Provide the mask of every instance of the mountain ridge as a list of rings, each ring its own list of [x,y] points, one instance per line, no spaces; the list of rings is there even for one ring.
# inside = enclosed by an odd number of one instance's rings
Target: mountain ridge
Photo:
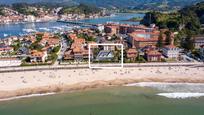
[[[22,2],[31,3],[38,3],[42,2],[47,3],[53,3],[70,4],[81,4],[79,3],[90,4],[95,5],[99,7],[115,7],[119,8],[136,7],[141,7],[159,5],[157,6],[165,4],[169,5],[169,7],[175,6],[176,7],[183,7],[187,5],[191,5],[199,2],[204,1],[204,0],[59,0],[55,1],[47,0],[3,0],[5,1],[0,1],[0,4],[10,4]]]

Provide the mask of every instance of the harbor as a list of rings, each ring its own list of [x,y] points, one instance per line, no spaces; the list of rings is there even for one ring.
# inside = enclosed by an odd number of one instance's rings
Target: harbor
[[[74,25],[61,22],[57,21],[51,21],[49,22],[41,22],[27,23],[9,24],[0,25],[0,32],[1,30],[0,37],[1,39],[4,38],[11,36],[20,36],[28,34],[34,32],[38,31],[41,32],[59,32],[65,30],[70,30],[75,27],[77,26],[78,27],[76,24],[74,27]],[[119,13],[121,14],[116,14],[116,16],[110,17],[97,18],[93,19],[88,19],[76,21],[77,23],[84,24],[102,24],[113,21],[121,23],[125,23],[134,24],[138,25],[140,23],[136,22],[127,22],[123,20],[128,19],[132,17],[139,16],[144,16],[144,14],[124,13]],[[74,21],[69,21],[72,22],[76,22]]]

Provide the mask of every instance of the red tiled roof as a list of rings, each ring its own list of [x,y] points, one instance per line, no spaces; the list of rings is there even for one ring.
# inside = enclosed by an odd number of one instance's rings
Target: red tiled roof
[[[128,49],[127,52],[127,57],[130,58],[135,58],[137,56],[137,52],[136,49],[132,48],[130,49]]]
[[[73,40],[77,39],[77,38],[76,34],[69,34],[69,37]]]
[[[150,56],[151,54],[151,56],[156,55],[162,56],[161,55],[161,53],[156,50],[151,50],[147,52],[148,53],[146,54]]]
[[[83,50],[79,47],[75,47],[73,50],[74,53],[81,53],[82,51]]]
[[[4,47],[0,47],[0,51],[6,51],[13,50],[15,48],[7,46],[2,46]]]
[[[148,41],[146,42],[151,41],[157,41],[158,39],[159,33],[157,32],[150,32],[140,31],[136,31],[130,34],[129,35],[136,41]],[[140,38],[139,34],[144,34],[149,35],[147,36],[151,38],[146,38],[142,36]]]
[[[82,44],[85,43],[85,39],[81,38],[77,38],[79,39],[75,39],[74,42],[78,44]]]
[[[32,50],[31,52],[31,56],[36,57],[43,57],[44,56],[44,52],[39,51],[35,50]]]
[[[131,48],[127,50],[127,53],[137,53],[136,49],[132,48]]]
[[[20,60],[18,58],[12,57],[1,57],[0,60]]]

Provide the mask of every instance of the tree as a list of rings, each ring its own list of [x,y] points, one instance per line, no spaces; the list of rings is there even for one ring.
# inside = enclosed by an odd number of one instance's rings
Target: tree
[[[165,42],[166,45],[170,45],[172,41],[171,37],[171,33],[172,32],[169,31],[165,32],[166,37]]]
[[[31,58],[30,57],[26,57],[25,60],[25,62],[31,62]]]
[[[36,41],[39,42],[42,40],[42,36],[36,36]]]
[[[167,24],[167,27],[170,29],[174,30],[178,30],[179,28],[179,22],[174,20],[170,20]]]
[[[158,12],[149,12],[147,13],[146,13],[144,17],[140,22],[142,24],[148,26],[153,23],[156,23],[156,14],[161,14]]]
[[[0,7],[0,15],[5,15],[4,11],[2,10],[4,9]]]
[[[161,31],[158,39],[157,46],[157,47],[162,48],[163,46],[163,35]]]
[[[70,7],[70,6],[62,8],[58,13],[59,14],[67,14],[72,13],[81,14],[90,15],[88,14],[93,14],[101,12],[101,9],[93,5],[81,4],[77,5],[79,6],[74,6]]]
[[[186,49],[187,50],[192,51],[194,48],[194,41],[191,34],[188,34],[186,38],[182,41],[182,47]]]
[[[116,34],[114,34],[111,38],[112,41],[119,39],[118,38]]]
[[[31,15],[38,16],[38,12],[34,10],[31,8],[29,7],[33,5],[31,5],[26,3],[14,3],[13,5],[12,3],[12,8],[18,12],[25,15]]]
[[[35,50],[42,51],[40,50],[44,47],[39,44],[37,43],[39,42],[35,42],[31,44],[30,49]]]

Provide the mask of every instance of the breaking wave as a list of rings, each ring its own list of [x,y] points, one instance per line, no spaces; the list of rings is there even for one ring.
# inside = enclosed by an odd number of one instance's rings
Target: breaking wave
[[[179,99],[194,98],[196,98],[203,97],[204,95],[204,84],[200,83],[163,83],[147,82],[142,82],[140,83],[135,83],[126,85],[126,86],[130,86],[145,87],[151,88],[157,90],[162,93],[159,93],[155,95],[166,97],[169,98]]]
[[[143,82],[139,83],[135,83],[126,85],[127,86],[132,86],[143,87],[147,87],[162,91],[169,92],[191,92],[198,93],[196,92],[203,93],[204,93],[204,84],[200,83],[163,83],[147,82]]]
[[[24,98],[35,97],[44,96],[56,94],[53,92],[51,93],[37,94],[26,95],[24,96],[19,96],[8,98],[0,99],[0,101],[6,101],[18,99]]]
[[[161,96],[163,96],[168,98],[179,99],[193,98],[198,98],[204,96],[204,93],[182,93],[176,92],[178,93],[160,93],[156,95]]]

